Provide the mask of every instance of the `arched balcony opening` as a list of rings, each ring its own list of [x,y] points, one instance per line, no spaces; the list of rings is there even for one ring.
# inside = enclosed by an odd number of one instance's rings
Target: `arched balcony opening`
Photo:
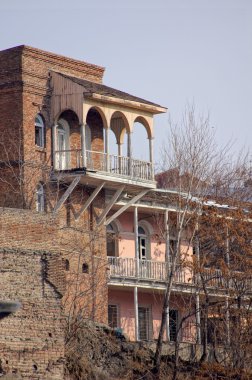
[[[128,141],[126,135],[130,130],[128,121],[126,117],[122,112],[117,111],[111,116],[110,123],[110,128],[106,132],[105,138],[107,150],[106,150],[108,166],[109,170],[112,174],[118,174],[122,176],[130,176],[130,166],[128,152],[129,152],[128,145]]]
[[[131,138],[131,156],[134,157],[135,163],[133,166],[134,176],[139,176],[140,178],[145,177],[143,178],[154,179],[153,162],[153,153],[152,136],[152,132],[150,127],[147,121],[142,117],[137,117],[134,122],[133,127],[133,132]]]
[[[79,165],[80,160],[81,144],[80,125],[78,117],[72,110],[66,110],[59,115],[58,119],[53,128],[53,140],[54,162],[54,167],[58,170],[68,170],[73,168]]]
[[[128,154],[128,144],[126,136],[128,132],[130,132],[128,121],[125,116],[122,112],[117,111],[115,111],[111,118],[110,125],[111,132],[112,130],[116,139],[117,149],[116,155],[120,156],[127,156]]]
[[[91,170],[95,170],[104,171],[106,168],[106,130],[107,125],[105,117],[100,109],[95,107],[91,107],[88,112],[86,119],[84,137],[85,143],[83,155],[85,155],[84,166]]]
[[[151,132],[148,124],[145,120],[145,119],[141,117],[137,117],[134,122],[133,128],[132,139],[132,153],[133,157],[142,160],[146,161],[150,161],[150,157],[149,144],[148,140],[151,138]],[[141,141],[141,144],[139,144],[139,141]]]

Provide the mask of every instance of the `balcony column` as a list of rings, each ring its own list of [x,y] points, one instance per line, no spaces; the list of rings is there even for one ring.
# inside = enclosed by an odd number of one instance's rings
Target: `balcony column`
[[[128,138],[128,143],[127,148],[128,150],[127,155],[129,160],[128,161],[128,173],[131,177],[133,172],[132,169],[132,144],[131,140],[132,140],[131,138],[132,132],[128,132],[127,134]]]
[[[154,175],[153,160],[153,138],[149,138],[149,156],[150,166],[151,164],[150,169],[150,176],[153,181],[154,179]]]
[[[81,129],[81,142],[82,158],[82,166],[85,167],[86,167],[86,126],[83,122],[80,127]]]
[[[53,160],[53,166],[55,169],[57,165],[56,162],[59,162],[59,157],[60,156],[56,157],[57,144],[57,129],[58,125],[56,124],[55,123],[52,127],[52,140],[53,156],[52,154]]]
[[[165,256],[167,272],[167,276],[166,276],[168,279],[168,275],[170,272],[170,249],[169,226],[169,214],[168,210],[165,210],[164,218],[165,238]],[[169,307],[167,307],[166,310],[166,333],[167,341],[170,341],[170,337],[169,320]]]
[[[135,341],[138,341],[139,339],[139,325],[138,308],[138,289],[136,285],[134,288],[134,301],[135,317]]]
[[[197,340],[197,344],[201,344],[201,332],[200,313],[200,308],[199,289],[199,274],[197,274],[196,277],[196,295],[195,299],[196,313],[196,324]],[[195,252],[197,263],[198,264],[199,264],[200,258],[199,245],[198,228],[198,224],[196,227],[195,247]]]
[[[105,130],[105,146],[106,162],[106,169],[109,173],[110,170],[109,165],[109,128],[108,126]]]
[[[138,239],[138,209],[136,206],[134,209],[134,221],[135,241],[135,253],[136,269],[135,267],[136,272],[136,276],[138,279],[139,273],[139,258]],[[134,288],[134,299],[135,319],[135,340],[138,341],[139,339],[139,328],[138,309],[138,289],[136,285]]]
[[[136,206],[134,209],[134,222],[135,240],[135,251],[136,269],[136,277],[140,276],[139,275],[139,249],[138,244],[139,246],[138,239],[138,209]]]

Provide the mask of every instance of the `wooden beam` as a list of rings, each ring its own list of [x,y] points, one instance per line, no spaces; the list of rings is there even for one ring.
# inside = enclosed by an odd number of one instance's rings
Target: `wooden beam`
[[[101,190],[105,184],[105,182],[102,182],[92,193],[81,208],[79,212],[76,214],[75,219],[76,220],[78,220],[82,214],[90,205],[95,198]]]
[[[115,193],[112,198],[108,205],[106,207],[97,220],[97,224],[98,226],[102,224],[102,223],[106,217],[106,216],[119,197],[124,189],[125,187],[126,186],[121,186]]]
[[[120,215],[129,207],[136,202],[146,194],[149,190],[144,190],[139,194],[132,198],[127,204],[122,207],[109,218],[107,220],[105,223],[105,225],[107,225],[111,223],[114,219]]]
[[[81,176],[78,176],[74,178],[74,179],[71,183],[67,190],[65,192],[61,197],[57,203],[54,208],[53,213],[56,214],[58,210],[59,210],[66,200],[70,195],[74,189],[78,184],[81,178]]]

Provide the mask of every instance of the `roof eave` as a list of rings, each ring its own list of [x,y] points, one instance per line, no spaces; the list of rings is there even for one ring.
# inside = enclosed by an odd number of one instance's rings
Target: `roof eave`
[[[123,106],[131,108],[144,110],[153,114],[158,114],[167,112],[167,108],[156,105],[155,105],[133,101],[116,97],[113,97],[96,93],[88,94],[88,95],[84,93],[84,97],[92,98],[93,99],[106,103],[116,104],[123,105]]]

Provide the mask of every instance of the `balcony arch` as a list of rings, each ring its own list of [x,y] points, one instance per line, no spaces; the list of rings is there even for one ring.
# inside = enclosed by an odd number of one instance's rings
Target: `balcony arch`
[[[96,111],[98,113],[102,120],[103,126],[104,129],[108,128],[108,122],[106,117],[105,114],[101,108],[101,107],[94,105],[90,105],[86,111],[86,116],[85,120],[87,124],[88,122],[88,116],[90,112],[92,112]]]
[[[130,127],[129,122],[125,114],[121,111],[114,111],[111,116],[110,121],[110,128],[114,135],[116,140],[118,157],[119,156],[123,156],[121,155],[127,156],[128,152],[128,139],[125,144],[125,135],[130,133]]]
[[[54,161],[54,167],[58,170],[67,170],[71,168],[79,165],[80,158],[81,144],[80,121],[78,115],[71,109],[69,108],[64,110],[59,114],[53,127],[53,139]]]
[[[147,119],[141,116],[137,116],[134,120],[133,126],[132,141],[132,154],[138,159],[143,160],[150,163],[152,168],[153,160],[153,135],[151,126],[147,120]],[[141,141],[141,146],[139,145],[139,141]],[[138,148],[140,147],[141,149]]]

